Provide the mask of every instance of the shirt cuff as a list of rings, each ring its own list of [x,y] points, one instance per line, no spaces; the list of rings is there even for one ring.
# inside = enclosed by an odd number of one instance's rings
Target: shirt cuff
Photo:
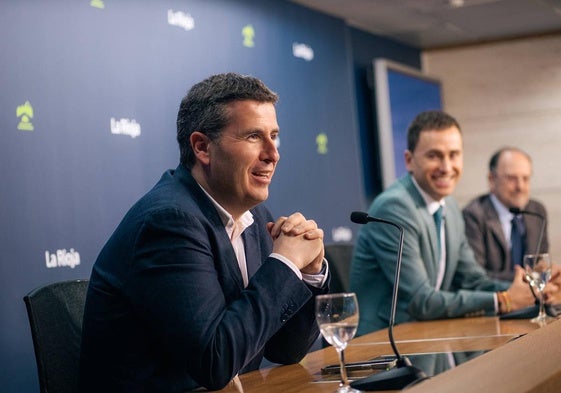
[[[312,286],[319,288],[323,287],[327,279],[329,270],[328,264],[326,259],[324,258],[321,272],[317,274],[304,274],[298,269],[296,265],[287,258],[277,253],[273,253],[269,256],[281,261],[286,265],[293,270],[293,271],[298,277],[300,279]]]

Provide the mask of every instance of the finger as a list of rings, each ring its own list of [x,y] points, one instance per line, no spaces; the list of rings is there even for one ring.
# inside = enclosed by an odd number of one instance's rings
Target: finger
[[[300,225],[304,222],[306,221],[304,216],[300,213],[296,212],[298,213],[294,213],[285,219],[284,223],[282,225],[282,231],[287,234],[292,232],[293,228],[294,228]]]
[[[269,230],[270,233],[273,238],[277,238],[280,234],[281,232],[281,228],[284,224],[288,217],[282,216],[278,218],[276,222],[272,223],[271,227]]]
[[[514,281],[522,280],[520,281],[526,281],[526,277],[525,270],[521,267],[517,265],[515,266],[514,267]]]
[[[308,240],[323,239],[324,233],[322,229],[318,228],[311,230],[304,233],[304,238]]]
[[[294,236],[298,236],[317,229],[317,224],[312,220],[302,223],[291,228],[290,228],[287,232],[283,226],[283,233]]]
[[[313,220],[306,220],[288,227],[287,225],[283,225],[282,229],[283,233],[295,236],[297,236],[313,230],[317,229],[317,223]]]
[[[273,239],[276,238],[272,236],[272,231],[274,224],[273,222],[268,222],[266,225],[267,230]]]

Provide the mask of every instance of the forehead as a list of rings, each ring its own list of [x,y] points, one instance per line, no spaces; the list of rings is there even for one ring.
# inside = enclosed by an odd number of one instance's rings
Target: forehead
[[[227,109],[230,121],[230,123],[247,123],[249,124],[254,123],[258,124],[261,123],[271,125],[273,122],[276,126],[276,112],[274,104],[267,102],[260,102],[252,100],[241,100],[232,102],[227,105]]]
[[[451,127],[439,130],[425,130],[420,133],[418,143],[415,150],[424,151],[430,150],[451,151],[462,150],[462,137],[461,133],[457,127],[453,126]]]
[[[517,172],[522,173],[524,172],[529,173],[531,170],[531,163],[527,156],[521,152],[515,151],[506,151],[500,155],[497,166],[497,169],[502,172]]]

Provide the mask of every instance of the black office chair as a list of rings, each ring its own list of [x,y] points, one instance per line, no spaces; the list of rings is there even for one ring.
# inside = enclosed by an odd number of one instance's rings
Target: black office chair
[[[76,393],[78,389],[78,382],[79,362],[83,314],[88,281],[83,279],[58,282],[35,289],[24,297],[30,324],[39,378],[40,393]]]
[[[350,267],[354,246],[352,243],[331,243],[324,246],[325,252],[325,257],[328,261],[331,274],[330,292],[334,293],[341,292],[349,292],[350,283]]]

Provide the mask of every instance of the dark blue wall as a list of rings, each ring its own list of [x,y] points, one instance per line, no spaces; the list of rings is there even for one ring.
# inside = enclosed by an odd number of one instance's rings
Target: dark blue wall
[[[192,84],[216,72],[233,71],[258,76],[281,95],[277,110],[281,133],[281,160],[267,204],[276,216],[298,210],[317,220],[324,229],[326,241],[351,240],[356,228],[349,224],[349,211],[365,208],[371,184],[362,181],[376,174],[376,164],[361,165],[360,139],[372,133],[371,105],[365,73],[373,57],[383,56],[415,66],[419,64],[419,51],[348,28],[343,22],[282,0],[192,0],[128,1],[106,0],[0,1],[0,167],[0,245],[1,255],[0,285],[0,384],[2,392],[38,392],[35,362],[23,296],[33,288],[59,280],[88,277],[96,255],[129,206],[156,182],[163,171],[178,164],[178,150],[175,140],[175,119],[180,99]],[[374,144],[363,152],[371,162]]]
[[[372,35],[356,29],[350,29],[351,39],[354,85],[356,97],[356,108],[358,120],[358,129],[360,141],[359,146],[362,158],[361,167],[364,174],[364,193],[369,202],[382,190],[382,176],[379,149],[384,148],[378,145],[378,132],[376,120],[375,96],[373,88],[373,59],[378,58],[385,58],[420,70],[420,53],[417,49],[380,37]]]

